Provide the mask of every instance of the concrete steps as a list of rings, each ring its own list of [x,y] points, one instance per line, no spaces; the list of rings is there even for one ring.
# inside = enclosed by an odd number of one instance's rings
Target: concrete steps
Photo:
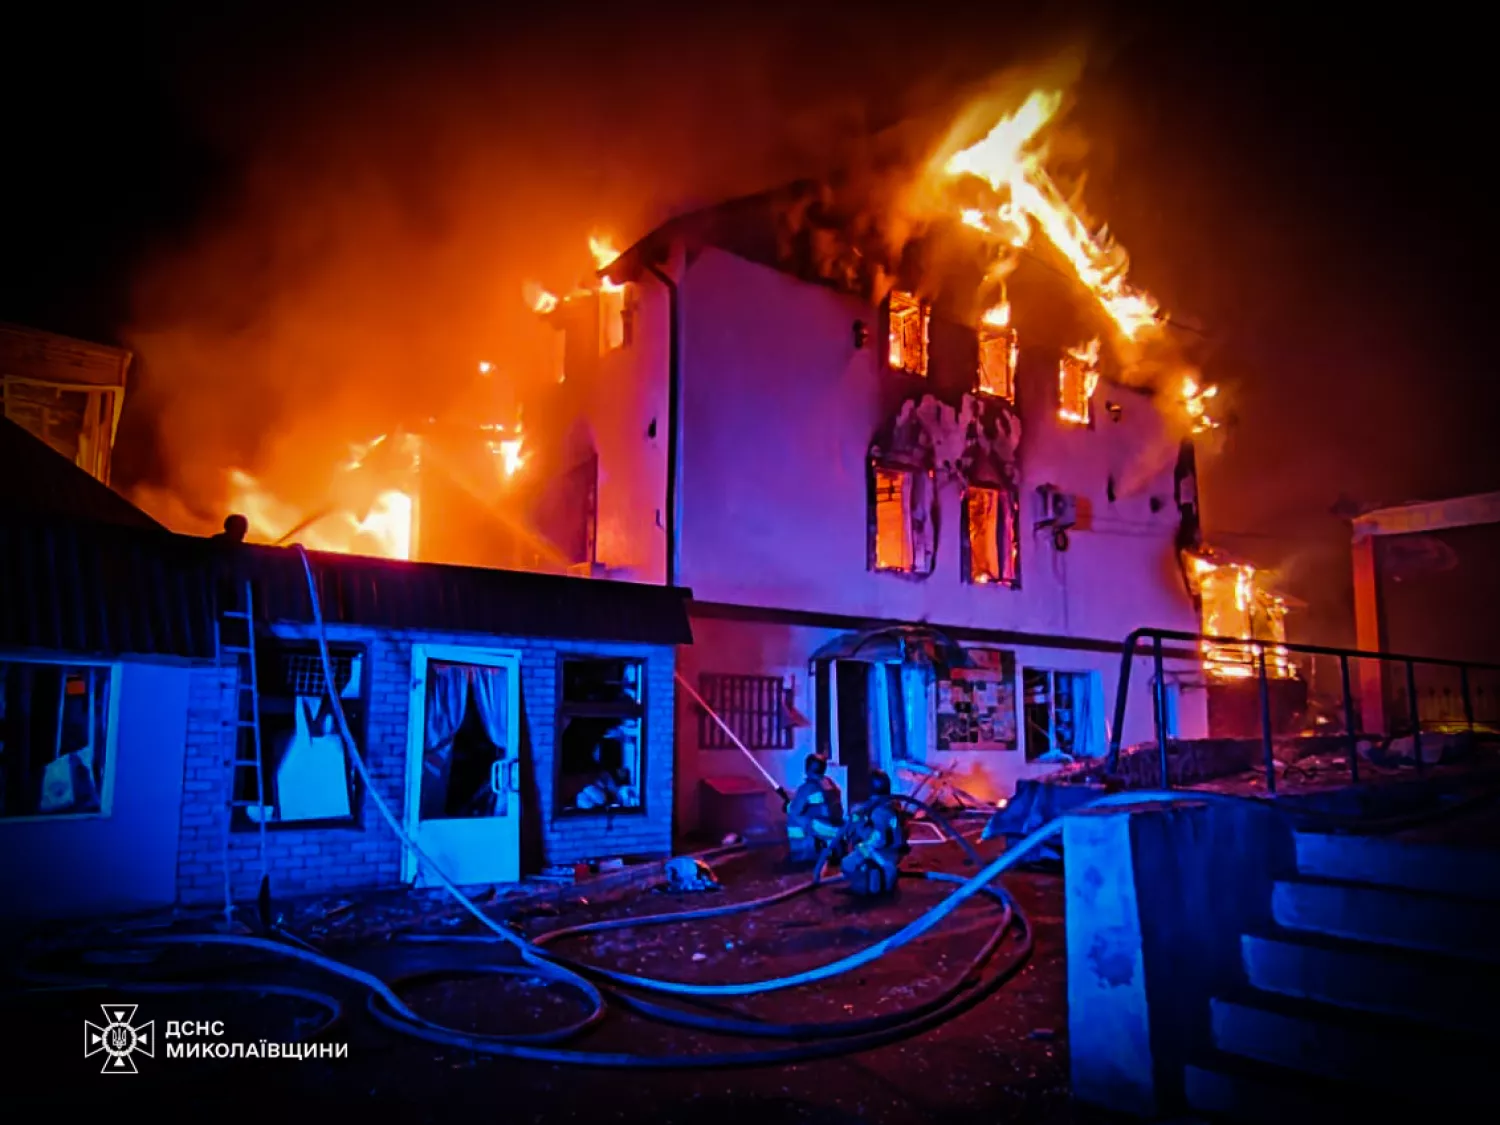
[[[1500,1008],[1500,853],[1470,853],[1376,839],[1298,834],[1296,876],[1276,883],[1272,893],[1273,932],[1242,935],[1240,952],[1247,987],[1211,1001],[1212,1047],[1183,1075],[1190,1108],[1213,1119],[1246,1121],[1347,1120],[1352,1105],[1363,1104],[1381,1120],[1423,1120],[1441,1106],[1445,1119],[1472,1108],[1500,1112],[1500,1086],[1491,1074],[1500,1051],[1500,1028],[1492,1014]]]
[[[1295,840],[1298,873],[1312,879],[1390,887],[1466,899],[1500,902],[1500,854],[1489,850],[1406,844],[1393,839],[1302,833],[1297,834]]]
[[[1500,1108],[1500,1089],[1496,1089],[1492,1072],[1494,1054],[1490,1044],[1441,1035],[1419,1026],[1398,1028],[1363,1014],[1351,1019],[1349,1013],[1327,1006],[1308,1004],[1278,1004],[1261,996],[1238,1001],[1213,1001],[1213,1040],[1217,1050],[1300,1074],[1350,1085],[1368,1093],[1378,1092],[1436,1103]]]
[[[1276,925],[1289,930],[1317,933],[1350,940],[1437,954],[1500,965],[1500,904],[1444,897],[1389,888],[1341,883],[1292,881],[1275,884],[1271,906]]]
[[[1286,997],[1352,1010],[1384,1015],[1486,1038],[1500,1035],[1493,1013],[1500,1010],[1500,973],[1477,971],[1470,963],[1444,958],[1411,955],[1361,944],[1322,940],[1301,936],[1272,937],[1245,935],[1242,939],[1243,964],[1253,989]]]

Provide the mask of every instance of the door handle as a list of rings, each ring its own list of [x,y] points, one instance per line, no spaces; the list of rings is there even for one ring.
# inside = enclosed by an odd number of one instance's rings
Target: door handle
[[[489,782],[492,793],[501,794],[505,792],[504,783],[506,763],[500,759],[496,759],[491,766]]]

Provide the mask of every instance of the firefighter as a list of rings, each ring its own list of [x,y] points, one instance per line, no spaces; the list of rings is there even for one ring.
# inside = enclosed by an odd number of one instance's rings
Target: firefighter
[[[863,896],[883,895],[896,889],[900,859],[908,850],[903,821],[891,796],[890,777],[882,771],[874,771],[870,776],[871,797],[852,809],[844,835],[847,847],[840,866],[851,893]]]
[[[837,784],[826,775],[828,760],[817,754],[807,755],[804,765],[805,779],[793,795],[787,807],[787,832],[790,862],[798,864],[813,863],[821,851],[829,847],[838,837],[843,824],[842,796]]]

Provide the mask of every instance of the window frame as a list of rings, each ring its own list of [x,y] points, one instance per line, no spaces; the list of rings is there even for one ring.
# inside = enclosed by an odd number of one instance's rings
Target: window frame
[[[1018,392],[1019,345],[1015,329],[1008,327],[1002,327],[980,323],[976,333],[977,353],[975,375],[975,393],[991,398],[1001,399],[1017,406]],[[1003,392],[997,392],[986,387],[984,362],[986,342],[1002,341],[1006,347],[1007,373],[1007,389]]]
[[[883,302],[883,318],[885,330],[885,348],[884,361],[890,371],[914,378],[927,379],[931,369],[931,330],[932,308],[930,302],[923,300],[910,290],[893,289]],[[895,305],[898,297],[910,302],[915,307],[922,333],[921,370],[906,366],[906,348],[902,347],[902,363],[893,362],[892,354],[897,320]]]
[[[266,832],[345,830],[363,831],[366,788],[362,775],[353,765],[350,748],[346,745],[342,748],[349,789],[350,815],[346,817],[285,821],[278,819],[265,821]],[[329,660],[345,657],[358,657],[360,675],[357,695],[350,700],[339,697],[341,707],[348,702],[358,702],[358,720],[348,724],[357,748],[368,747],[369,713],[372,678],[370,645],[361,641],[328,640]],[[319,646],[316,640],[273,632],[255,637],[256,658],[259,662],[273,653],[283,660],[287,655],[319,657]],[[262,669],[257,667],[257,718],[261,743],[261,766],[263,771],[269,767],[265,734],[266,716],[262,705],[265,698],[291,698],[295,707],[295,695],[288,697],[266,691],[263,686]],[[248,816],[245,809],[237,807],[230,810],[229,829],[233,836],[259,832],[261,825]],[[233,761],[252,760],[241,756],[253,732],[232,725]],[[233,800],[239,800],[236,787],[239,774],[239,766],[231,765],[229,783]],[[238,681],[236,681],[233,723],[239,719]]]
[[[1077,757],[1079,736],[1077,721],[1078,688],[1092,692],[1094,677],[1099,674],[1097,670],[1029,666],[1018,666],[1020,686],[1021,746],[1025,762],[1029,765],[1036,762],[1042,755],[1058,749],[1056,736],[1057,680],[1059,676],[1071,677],[1075,680],[1073,745],[1064,752]],[[1031,705],[1027,699],[1026,676],[1028,672],[1047,676],[1048,697],[1048,746],[1039,753],[1033,753],[1030,721],[1028,712]],[[1102,720],[1101,716],[1094,719],[1096,723]]]
[[[779,675],[699,672],[698,690],[707,705],[724,720],[747,749],[754,751],[787,751],[795,749],[795,726],[785,721],[785,709],[795,691],[795,683],[788,684],[787,677]],[[695,705],[698,723],[698,750],[711,752],[738,749],[703,706]],[[755,688],[761,688],[761,697],[774,700],[767,709],[736,711],[732,705],[725,703],[720,692],[726,687],[736,687],[750,689],[750,699],[758,698]],[[736,729],[736,716],[746,719],[752,726],[769,718],[773,720],[775,733],[771,740],[754,736],[747,737],[745,730]]]
[[[637,652],[581,651],[558,653],[555,663],[555,681],[552,777],[551,814],[554,819],[646,816],[648,812],[648,795],[646,787],[649,753],[649,660]],[[560,801],[563,767],[562,740],[567,718],[634,718],[638,723],[638,768],[632,782],[640,797],[640,805],[633,807],[606,806],[594,809],[562,808]],[[588,704],[567,702],[565,696],[565,668],[568,663],[588,661],[631,662],[639,666],[640,700],[633,704]]]
[[[1097,412],[1093,409],[1093,401],[1098,391],[1102,378],[1097,362],[1091,366],[1086,365],[1075,357],[1065,354],[1058,360],[1057,385],[1057,400],[1056,417],[1065,426],[1091,431],[1095,429]],[[1064,412],[1065,402],[1063,390],[1064,386],[1065,372],[1072,365],[1081,370],[1085,388],[1090,371],[1094,376],[1094,387],[1083,400],[1083,418],[1078,418]]]
[[[908,464],[871,457],[867,464],[867,570],[872,573],[897,576],[919,580],[928,578],[934,573],[936,562],[936,543],[926,552],[925,567],[918,567],[914,519],[915,507],[909,504],[905,530],[909,540],[910,568],[887,567],[879,565],[879,475],[883,472],[904,474],[913,485],[918,476],[926,477],[929,499],[935,494],[936,479],[934,470],[918,468]]]
[[[0,665],[25,664],[65,669],[101,668],[109,671],[109,698],[106,705],[105,724],[104,766],[100,780],[99,809],[93,812],[49,814],[40,812],[13,816],[0,815],[0,825],[112,819],[116,772],[115,759],[119,746],[118,726],[123,666],[121,661],[6,655],[0,657]]]
[[[1022,584],[1020,496],[1019,489],[1013,486],[965,482],[961,497],[960,556],[960,578],[965,585],[1013,590],[1019,590]],[[1013,578],[1008,579],[1003,576],[993,581],[981,582],[976,580],[973,574],[970,528],[970,493],[978,490],[998,493],[999,504],[1004,504],[1012,527]],[[1000,528],[997,520],[997,556],[999,552],[998,536]]]

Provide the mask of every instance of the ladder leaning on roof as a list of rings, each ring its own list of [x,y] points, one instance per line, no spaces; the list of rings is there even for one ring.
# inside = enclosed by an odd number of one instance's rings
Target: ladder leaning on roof
[[[216,631],[216,645],[220,665],[236,668],[234,719],[225,722],[233,732],[233,757],[226,774],[228,787],[224,841],[225,923],[232,926],[234,910],[231,848],[237,813],[241,810],[257,823],[261,894],[264,898],[268,883],[268,864],[265,777],[263,763],[255,634],[255,618],[252,585],[248,579],[234,579],[225,586],[239,598],[221,610]],[[253,797],[243,797],[240,780],[247,771],[253,771]],[[229,638],[224,635],[229,624]]]

